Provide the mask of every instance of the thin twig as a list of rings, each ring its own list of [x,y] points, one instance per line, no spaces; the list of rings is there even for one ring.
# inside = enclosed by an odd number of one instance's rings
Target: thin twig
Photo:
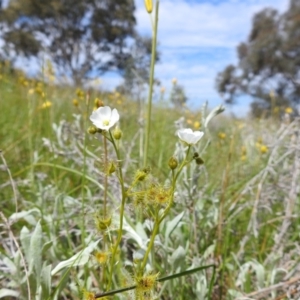
[[[297,282],[298,281],[300,281],[300,276],[296,276],[298,277],[291,278],[290,280],[273,285],[259,290],[260,291],[255,291],[245,295],[241,297],[236,298],[235,300],[238,300],[245,299],[245,297],[251,297],[259,295],[262,296],[261,294],[265,294],[283,287],[287,285],[291,285]],[[280,299],[282,298],[277,298]]]

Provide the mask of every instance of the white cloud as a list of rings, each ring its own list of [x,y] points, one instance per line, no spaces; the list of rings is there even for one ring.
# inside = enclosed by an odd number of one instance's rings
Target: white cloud
[[[253,1],[249,0],[229,1],[220,1],[217,5],[210,2],[190,2],[182,0],[168,1],[161,0],[160,4],[159,21],[159,40],[163,47],[176,47],[180,46],[197,47],[211,46],[232,47],[236,45],[237,39],[244,39],[249,31],[253,14],[268,6],[278,8],[281,10],[287,9],[288,0],[267,0]],[[142,33],[151,33],[151,29],[148,15],[145,10],[142,0],[138,0],[136,15],[138,26],[138,30]]]
[[[235,47],[242,41],[246,40],[250,30],[253,14],[267,7],[272,7],[282,12],[288,8],[289,0],[160,0],[158,44],[161,55],[161,62],[156,67],[156,76],[166,88],[168,92],[171,88],[171,78],[177,78],[179,83],[183,85],[192,106],[198,105],[207,100],[213,105],[217,105],[221,100],[215,89],[215,80],[217,73],[223,70],[226,65],[236,62]],[[136,0],[136,8],[137,30],[142,34],[151,35],[151,24],[149,16],[144,7],[144,0]],[[115,74],[109,73],[102,77],[103,88],[112,89],[122,82],[121,77]],[[29,62],[30,71],[39,69],[40,65]],[[17,64],[25,66],[22,60]],[[244,107],[239,108],[245,111]]]
[[[289,0],[228,0],[210,1],[160,0],[158,43],[161,54],[161,63],[156,68],[156,75],[167,88],[171,88],[171,78],[176,77],[180,84],[184,85],[187,95],[193,104],[209,99],[212,105],[216,105],[221,100],[214,87],[216,75],[227,65],[236,62],[235,48],[240,42],[246,40],[251,28],[253,14],[267,7],[272,7],[282,12],[288,8]],[[136,0],[136,7],[137,29],[142,34],[151,35],[151,23],[148,15],[145,10],[143,0]]]

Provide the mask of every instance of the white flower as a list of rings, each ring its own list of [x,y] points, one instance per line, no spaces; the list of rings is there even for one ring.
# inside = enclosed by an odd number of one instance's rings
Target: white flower
[[[96,110],[91,113],[90,119],[95,126],[100,129],[105,130],[107,131],[119,121],[119,114],[116,108],[112,110],[109,106],[103,106],[105,107],[100,107]]]
[[[189,145],[194,145],[203,137],[204,133],[205,132],[199,131],[192,131],[194,130],[187,128],[189,129],[181,129],[177,131],[177,134],[180,139],[181,140]]]

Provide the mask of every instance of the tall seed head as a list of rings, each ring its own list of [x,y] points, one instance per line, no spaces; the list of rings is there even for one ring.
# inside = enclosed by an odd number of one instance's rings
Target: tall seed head
[[[146,9],[149,14],[152,13],[153,7],[153,1],[151,0],[143,0],[145,1],[145,5]]]

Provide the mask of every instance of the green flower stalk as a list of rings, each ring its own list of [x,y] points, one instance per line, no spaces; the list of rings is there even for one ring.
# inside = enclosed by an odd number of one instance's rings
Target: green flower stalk
[[[153,231],[144,258],[142,262],[139,270],[142,275],[146,266],[149,254],[154,245],[155,238],[158,233],[160,224],[165,218],[168,214],[174,202],[174,194],[176,187],[176,183],[179,176],[184,167],[188,165],[195,157],[188,159],[191,147],[199,142],[203,136],[205,132],[197,131],[194,132],[190,129],[182,129],[177,132],[177,134],[180,140],[184,143],[188,145],[185,158],[181,163],[177,171],[175,172],[175,161],[174,157],[169,160],[169,167],[171,164],[172,176],[172,185],[170,191],[170,198],[166,207],[163,212],[159,215],[157,214],[155,219]]]
[[[186,156],[184,160],[183,160],[176,173],[172,170],[173,177],[172,180],[172,184],[169,201],[167,206],[164,210],[160,215],[157,214],[155,219],[154,226],[150,240],[143,260],[140,266],[140,273],[143,274],[147,263],[148,257],[154,245],[155,238],[159,231],[159,227],[161,223],[165,218],[168,214],[174,202],[174,194],[176,186],[176,183],[179,176],[184,167],[190,162],[188,159],[189,154],[191,146],[189,146],[186,152]]]
[[[116,253],[121,241],[123,229],[123,221],[125,208],[125,204],[127,196],[125,188],[125,185],[123,177],[122,168],[122,164],[120,163],[118,165],[118,170],[119,180],[121,187],[121,193],[122,197],[120,210],[120,214],[119,227],[118,232],[117,239],[113,247],[110,262],[110,273],[108,285],[108,289],[110,289],[112,284],[113,270],[114,263],[115,261],[115,257]],[[111,131],[109,131],[110,137],[111,137],[111,141],[115,150],[117,157],[118,161],[120,162],[121,158],[119,150],[113,138]]]
[[[146,135],[145,137],[144,158],[144,167],[148,166],[147,165],[148,153],[150,134],[151,124],[152,98],[153,94],[154,72],[156,58],[157,36],[158,22],[159,0],[157,0],[156,4],[155,17],[154,27],[152,33],[153,34],[152,41],[152,46],[151,65],[150,69],[149,86],[148,100],[147,115]]]
[[[118,111],[107,106],[103,107],[100,107],[91,114],[90,119],[95,126],[103,131],[103,136],[105,140],[105,146],[106,144],[106,139],[110,141],[113,146],[119,162],[121,161],[121,158],[119,150],[116,144],[116,142],[110,129],[119,121],[119,115]],[[108,289],[111,288],[112,282],[113,272],[113,268],[115,260],[115,256],[118,248],[121,241],[123,228],[123,222],[124,212],[126,197],[126,193],[124,183],[121,162],[118,165],[118,177],[121,187],[121,193],[122,197],[120,209],[120,217],[119,228],[116,242],[112,247],[112,252],[110,260],[110,271],[108,283]],[[104,133],[108,132],[108,134]]]

